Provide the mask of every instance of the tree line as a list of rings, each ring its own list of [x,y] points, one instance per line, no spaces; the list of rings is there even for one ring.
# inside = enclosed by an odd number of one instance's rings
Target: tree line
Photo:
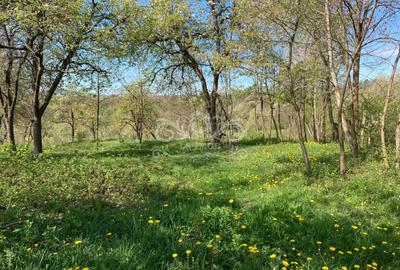
[[[117,131],[129,126],[140,143],[145,136],[155,138],[173,128],[172,137],[182,132],[209,140],[213,148],[247,130],[264,137],[273,136],[279,140],[294,139],[299,143],[306,173],[310,173],[312,165],[307,150],[307,140],[337,142],[340,151],[339,164],[341,176],[346,174],[346,144],[352,155],[359,156],[360,148],[379,139],[384,167],[400,166],[400,117],[396,106],[398,92],[396,72],[399,59],[399,35],[396,31],[400,4],[395,0],[293,0],[268,1],[242,0],[179,1],[169,0],[134,1],[118,0],[97,1],[93,0],[4,0],[0,5],[0,52],[1,74],[0,80],[1,128],[5,129],[7,143],[12,151],[16,150],[15,126],[16,118],[24,120],[26,142],[31,138],[36,158],[43,152],[43,123],[62,124],[69,126],[71,142],[75,140],[78,123],[92,134],[94,141],[99,139],[102,108],[107,112],[108,125]],[[101,91],[114,87],[119,77],[131,76],[122,69],[139,66],[144,75],[134,83],[122,86],[117,96]],[[383,72],[386,77],[364,80],[362,71],[374,66],[387,65],[389,62],[392,70]],[[165,118],[181,120],[172,127],[165,123]]]

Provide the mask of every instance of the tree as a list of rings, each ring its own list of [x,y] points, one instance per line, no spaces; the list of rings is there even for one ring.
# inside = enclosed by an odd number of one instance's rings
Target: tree
[[[18,34],[23,43],[11,46],[1,44],[0,48],[10,50],[22,51],[26,53],[30,71],[29,77],[31,82],[32,108],[33,114],[32,125],[34,152],[36,157],[43,151],[42,136],[42,118],[54,94],[58,88],[67,72],[72,68],[82,65],[91,66],[88,61],[80,61],[88,55],[88,44],[102,37],[101,32],[109,32],[112,21],[108,7],[112,7],[106,1],[100,2],[93,0],[89,1],[81,0],[68,1],[64,0],[51,0],[47,1],[39,0],[32,1],[20,0],[7,8],[14,10],[9,15],[8,19],[20,26]]]
[[[222,135],[220,124],[220,116],[217,109],[218,103],[221,73],[232,64],[232,49],[229,44],[234,6],[231,1],[223,0],[199,1],[182,1],[154,0],[144,7],[144,20],[131,24],[131,32],[136,33],[138,29],[142,31],[142,40],[154,55],[155,74],[169,74],[172,83],[176,78],[176,73],[180,71],[182,75],[180,78],[184,78],[184,73],[193,73],[201,87],[201,92],[209,119],[212,142],[214,146],[219,146]]]
[[[397,55],[392,66],[392,72],[387,89],[384,106],[381,115],[380,123],[381,125],[380,129],[381,143],[383,162],[385,168],[389,168],[389,161],[386,144],[386,118],[388,111],[389,104],[391,101],[394,81],[397,69],[398,63],[400,59],[400,43],[399,43]]]

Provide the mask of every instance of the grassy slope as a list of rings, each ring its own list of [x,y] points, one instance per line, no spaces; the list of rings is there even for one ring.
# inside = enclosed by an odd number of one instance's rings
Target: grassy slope
[[[39,159],[32,161],[21,152],[15,159],[0,154],[0,206],[0,227],[18,220],[23,223],[0,229],[0,269],[66,269],[77,266],[93,269],[281,269],[288,262],[287,269],[321,269],[324,265],[334,270],[346,265],[350,269],[359,264],[363,270],[370,264],[369,268],[400,269],[400,196],[399,173],[381,171],[379,162],[366,155],[360,160],[352,160],[350,178],[346,181],[339,180],[336,169],[337,147],[333,144],[320,145],[313,143],[308,144],[314,168],[313,176],[306,180],[302,174],[301,159],[297,143],[259,144],[255,141],[242,142],[235,151],[222,150],[214,151],[205,149],[196,141],[148,142],[141,149],[133,142],[102,142],[98,150],[94,143],[80,143],[51,149]],[[184,253],[188,248],[193,252],[188,256]],[[178,257],[173,260],[172,253],[177,253]]]

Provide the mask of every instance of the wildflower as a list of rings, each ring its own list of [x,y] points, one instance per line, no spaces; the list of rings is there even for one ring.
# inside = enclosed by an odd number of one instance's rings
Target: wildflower
[[[341,270],[347,270],[349,269],[345,266],[343,266],[342,265]]]
[[[383,246],[384,245],[387,245],[389,243],[386,241],[382,241]]]
[[[228,203],[229,201],[229,204],[233,204],[234,202],[234,200],[233,199],[229,199]]]
[[[221,236],[220,238],[220,235],[216,234],[218,235],[215,235],[215,238],[218,240],[220,240]]]
[[[187,255],[188,257],[190,255],[192,251],[189,249],[188,248],[185,252]]]
[[[356,225],[352,225],[352,229],[355,230],[359,229],[358,228]]]
[[[283,260],[282,263],[283,266],[285,267],[289,266],[289,262],[285,260]]]
[[[275,259],[277,255],[274,253],[269,256],[271,260],[272,259]]]
[[[89,267],[83,267],[82,270],[89,270]]]
[[[320,241],[316,241],[317,246],[318,245],[322,245],[322,242]]]
[[[197,242],[194,244],[199,245],[201,244],[201,241],[195,241]]]
[[[155,224],[159,224],[160,222],[160,220],[154,220]]]
[[[308,262],[312,261],[312,258],[311,257],[307,257],[306,259]]]
[[[331,252],[335,252],[336,250],[336,248],[334,247],[329,247],[329,249]]]
[[[246,229],[248,227],[245,225],[241,225],[242,230],[243,229]]]
[[[347,254],[352,255],[353,254],[352,251],[346,251]]]
[[[336,228],[340,228],[340,225],[338,224],[334,224],[335,229]]]
[[[362,234],[366,236],[368,235],[368,232],[363,232]]]
[[[166,203],[166,204],[163,205],[164,208],[168,207],[170,205]]]
[[[289,241],[291,242],[289,243],[293,243],[297,242],[293,239]]]
[[[178,239],[178,243],[182,243],[183,241],[183,239]]]
[[[315,201],[312,199],[310,199],[310,203],[314,203]]]
[[[83,242],[80,240],[76,240],[74,241],[75,245],[79,245]]]
[[[148,221],[149,224],[153,224],[155,222],[151,219],[149,220]]]
[[[274,218],[271,219],[274,221],[278,221],[278,219],[274,217]]]
[[[340,250],[339,249],[338,254],[343,255],[344,255],[344,252]]]
[[[212,248],[214,246],[210,243],[208,243],[207,246],[207,248]]]
[[[27,252],[31,252],[32,251],[32,247],[31,249],[30,247],[26,249]]]
[[[329,267],[328,266],[324,266],[320,269],[325,270],[329,270]]]
[[[179,256],[178,255],[177,253],[173,253],[172,256],[174,259]]]
[[[239,247],[245,247],[249,246],[245,243],[243,243],[239,245],[241,246]]]
[[[360,265],[355,264],[354,266],[353,264],[354,269],[360,269]]]
[[[110,232],[106,233],[106,236],[111,236],[112,234],[113,233]]]

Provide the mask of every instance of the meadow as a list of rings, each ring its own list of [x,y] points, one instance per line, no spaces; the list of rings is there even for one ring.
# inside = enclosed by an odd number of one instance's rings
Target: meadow
[[[348,179],[340,179],[337,165],[338,151],[336,144],[307,143],[313,168],[311,176],[303,176],[301,154],[297,143],[256,140],[241,141],[232,149],[209,149],[199,141],[191,140],[169,141],[146,141],[142,146],[132,141],[81,142],[49,148],[38,159],[32,159],[30,149],[20,148],[15,156],[4,151],[0,153],[0,269],[74,269],[78,270],[123,269],[340,269],[400,269],[400,172],[393,170],[383,171],[379,157],[373,149],[364,150],[358,158],[349,158]]]

